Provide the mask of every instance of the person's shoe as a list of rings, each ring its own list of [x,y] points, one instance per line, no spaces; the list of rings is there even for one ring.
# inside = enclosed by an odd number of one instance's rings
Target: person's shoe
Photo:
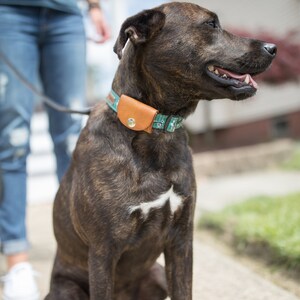
[[[35,278],[37,274],[33,269],[31,265],[27,262],[23,262],[15,265],[9,271],[2,279],[4,283],[3,294],[3,300],[39,300],[39,293]]]

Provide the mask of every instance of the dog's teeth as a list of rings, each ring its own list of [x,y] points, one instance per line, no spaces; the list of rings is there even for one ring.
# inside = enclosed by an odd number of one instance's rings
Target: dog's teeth
[[[216,68],[214,71],[215,74],[219,75],[219,72]]]
[[[248,84],[249,84],[250,80],[250,76],[247,74],[244,80],[245,83]]]
[[[208,68],[209,71],[213,72],[214,70],[214,66],[213,65],[209,65]]]
[[[227,75],[225,74],[222,75],[223,78],[227,78]]]

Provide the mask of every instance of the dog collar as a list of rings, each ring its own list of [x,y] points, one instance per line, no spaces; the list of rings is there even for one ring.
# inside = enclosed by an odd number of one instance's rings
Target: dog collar
[[[132,130],[139,131],[145,131],[151,133],[153,129],[157,129],[162,130],[166,132],[173,132],[177,129],[181,127],[184,119],[182,117],[174,115],[165,115],[161,114],[155,109],[151,107],[128,96],[124,95],[119,96],[117,93],[112,90],[106,98],[106,101],[109,107],[117,113],[119,119],[123,125]]]

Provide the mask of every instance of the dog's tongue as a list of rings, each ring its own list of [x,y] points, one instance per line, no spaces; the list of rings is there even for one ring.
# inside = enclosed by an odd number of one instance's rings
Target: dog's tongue
[[[258,87],[258,85],[256,81],[252,78],[250,74],[244,74],[242,75],[236,74],[225,69],[224,69],[217,67],[218,70],[221,75],[226,74],[227,76],[238,80],[244,82],[247,76],[248,76],[249,83],[251,83],[254,88],[257,89]]]

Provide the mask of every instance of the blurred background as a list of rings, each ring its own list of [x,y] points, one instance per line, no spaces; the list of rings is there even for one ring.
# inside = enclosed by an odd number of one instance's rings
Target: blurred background
[[[213,300],[218,299],[246,299],[299,300],[300,292],[300,142],[300,0],[225,0],[202,0],[194,2],[217,13],[223,28],[243,36],[252,37],[278,44],[278,55],[270,69],[257,79],[260,86],[256,96],[246,101],[234,102],[229,100],[201,101],[195,113],[187,119],[185,123],[190,139],[198,185],[198,201],[196,213],[197,227],[195,245],[195,299]],[[41,285],[43,293],[46,293],[55,245],[51,230],[51,206],[58,186],[55,175],[55,161],[52,152],[52,145],[47,130],[47,118],[39,101],[32,123],[31,152],[28,164],[29,181],[28,185],[29,223],[33,245],[33,263],[44,275]],[[110,90],[118,59],[112,49],[121,24],[125,18],[143,9],[153,7],[167,1],[151,0],[102,0],[101,3],[113,32],[113,39],[102,46],[88,41],[87,103],[91,105],[103,100]],[[87,16],[85,23],[88,37],[95,37],[95,33]],[[255,261],[266,256],[270,258],[257,265]],[[87,15],[85,3],[80,1],[84,16]],[[218,243],[224,240],[220,232],[225,233],[225,243]],[[0,84],[5,85],[4,79],[0,79]],[[245,258],[244,253],[250,254]]]

